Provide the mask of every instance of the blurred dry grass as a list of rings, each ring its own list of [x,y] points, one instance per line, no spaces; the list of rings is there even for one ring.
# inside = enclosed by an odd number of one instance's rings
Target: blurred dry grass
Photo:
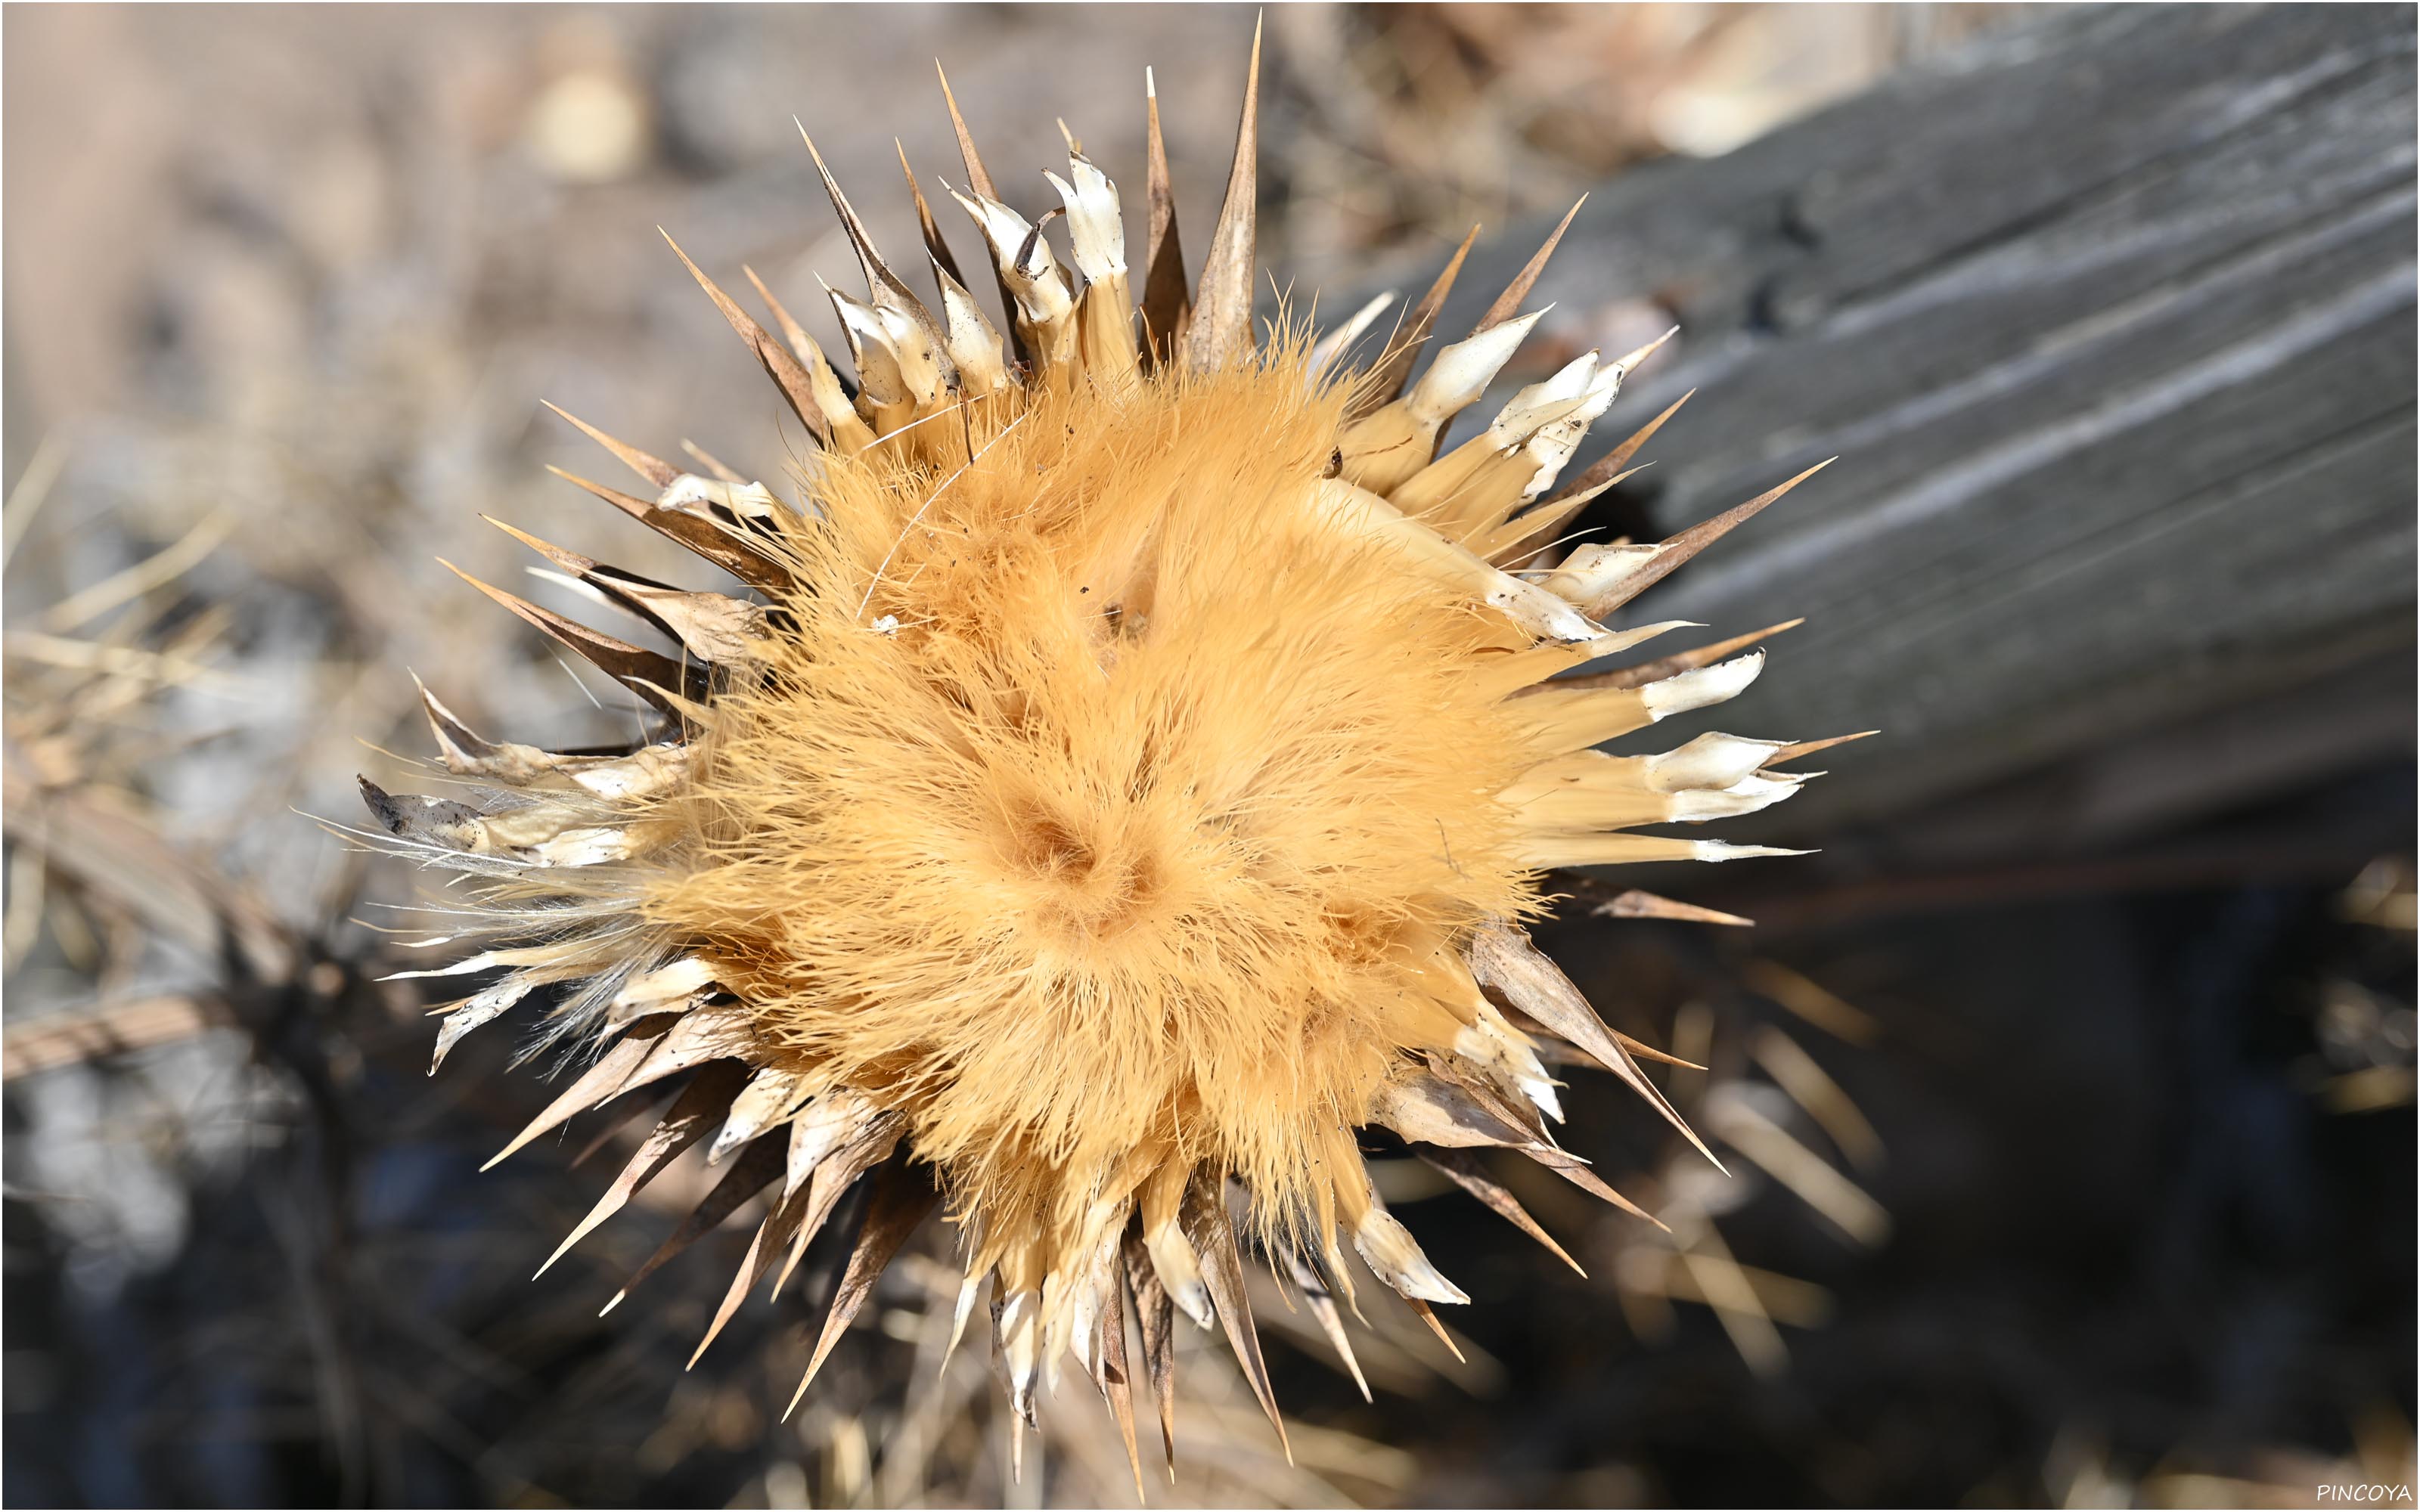
[[[586,445],[542,417],[541,396],[662,449],[683,437],[770,478],[790,449],[761,383],[648,231],[661,223],[721,273],[749,260],[800,308],[815,276],[853,277],[785,117],[812,127],[881,240],[908,243],[891,136],[926,176],[954,164],[927,60],[941,55],[996,171],[1049,162],[1060,111],[1122,180],[1136,181],[1141,69],[1156,63],[1179,192],[1201,224],[1223,176],[1249,8],[10,8],[5,27],[8,1183],[12,1294],[49,1319],[10,1342],[10,1446],[44,1431],[78,1483],[11,1479],[11,1500],[730,1501],[737,1504],[1119,1504],[1126,1473],[1105,1415],[1071,1386],[1048,1411],[1042,1472],[1005,1480],[1005,1420],[979,1356],[936,1370],[955,1277],[909,1266],[787,1429],[765,1420],[797,1374],[805,1310],[755,1310],[691,1377],[678,1370],[731,1257],[663,1277],[654,1305],[595,1320],[595,1303],[650,1242],[601,1233],[566,1274],[525,1280],[602,1178],[560,1154],[469,1191],[463,1177],[540,1090],[488,1046],[427,1082],[418,1000],[377,982],[379,906],[407,898],[411,880],[364,867],[299,816],[349,810],[353,773],[421,747],[406,669],[418,668],[473,724],[573,745],[624,733],[568,668],[494,623],[433,559],[509,581],[520,554],[475,521],[483,511],[663,575],[669,548],[545,478],[545,463],[589,469]],[[1869,1197],[1807,1174],[1804,1159],[1861,1177],[1881,1156],[1839,1087],[1838,999],[1788,966],[1742,980],[1737,962],[1650,930],[1598,968],[1637,988],[1618,1023],[1715,1068],[1675,1094],[1773,1173],[1714,1186],[1666,1142],[1609,1125],[1575,1128],[1676,1222],[1670,1240],[1544,1189],[1519,1192],[1600,1280],[1579,1284],[1471,1209],[1455,1257],[1484,1273],[1524,1358],[1455,1360],[1408,1317],[1380,1317],[1361,1357],[1383,1404],[1364,1410],[1305,1318],[1257,1295],[1299,1423],[1287,1466],[1219,1350],[1187,1362],[1176,1504],[1641,1499],[1662,1492],[1654,1467],[1590,1454],[1586,1422],[1537,1427],[1510,1383],[1676,1331],[1675,1303],[1719,1317],[1719,1367],[1695,1355],[1679,1389],[1744,1360],[1770,1383],[1884,1228]],[[1720,150],[2015,12],[1980,6],[1317,7],[1273,9],[1264,261],[1315,287],[1371,261],[1421,268],[1474,218],[1500,227],[1652,156]],[[2044,1461],[1999,1445],[1957,1462],[2012,1496],[2260,1499],[2186,1458],[2130,1470],[2081,1429]],[[2350,977],[2329,1003],[2330,1097],[2409,1099],[2411,1009]],[[1705,1429],[1802,1451],[1842,1495],[1900,1487],[1823,1427],[1741,1422]],[[2408,1427],[2371,1414],[2346,1463],[2270,1456],[2273,1481],[2411,1473]],[[1831,1275],[1809,1280],[1734,1260],[1713,1219],[1750,1209],[1751,1231],[1813,1231]],[[2409,941],[2411,882],[2372,878],[2363,927]],[[1440,1189],[1418,1167],[1399,1172],[1403,1201]],[[1807,1399],[1757,1386],[1782,1417]],[[652,1193],[659,1227],[683,1189]]]

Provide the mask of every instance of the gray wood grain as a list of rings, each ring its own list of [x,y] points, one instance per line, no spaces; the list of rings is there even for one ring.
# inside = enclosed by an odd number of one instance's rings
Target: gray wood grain
[[[1688,618],[1729,633],[1800,614],[1756,688],[1718,712],[1720,728],[1804,738],[1879,725],[1887,734],[1834,757],[1832,776],[1772,817],[1775,835],[1879,818],[2242,703],[2292,711],[2294,690],[2412,644],[2414,597],[2414,12],[2408,7],[2114,7],[2066,11],[1710,162],[1657,163],[1591,197],[1544,285],[1550,352],[1596,346],[1650,299],[1683,325],[1674,359],[1645,370],[1602,427],[1604,447],[1687,389],[1700,391],[1648,449],[1657,466],[1593,518],[1662,534],[1706,517],[1827,455],[1843,460],[1630,608],[1633,619]],[[2285,731],[2304,759],[2281,774],[2275,752],[2245,748],[2246,770],[2301,781],[2378,749],[2381,720],[2346,718],[2342,742]],[[1459,330],[1536,244],[1528,228],[1496,239],[1466,276],[1444,329]],[[2409,679],[2376,691],[2402,710],[2400,746],[2410,748]],[[2339,687],[2309,711],[2321,721],[2346,706]]]

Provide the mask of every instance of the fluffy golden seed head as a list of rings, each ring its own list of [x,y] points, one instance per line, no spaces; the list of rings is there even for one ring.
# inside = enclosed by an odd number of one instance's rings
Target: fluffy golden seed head
[[[649,917],[730,963],[762,1033],[850,1082],[880,1086],[908,1109],[915,1145],[992,1232],[1048,1231],[1052,1254],[1077,1246],[1094,1196],[1164,1161],[1236,1171],[1273,1214],[1305,1211],[1334,1175],[1317,1168],[1324,1134],[1366,1122],[1371,1097],[1404,1049],[1450,1044],[1456,1024],[1423,975],[1445,942],[1528,901],[1510,813],[1491,797],[1534,763],[1519,720],[1471,670],[1497,635],[1451,582],[1318,507],[1344,395],[1310,379],[1298,349],[1264,366],[1075,388],[964,432],[958,466],[875,454],[830,463],[815,490],[823,517],[792,525],[784,541],[798,587],[780,606],[795,624],[762,685],[721,698],[688,807],[702,842],[650,891]]]
[[[1547,491],[1647,349],[1607,364],[1590,351],[1515,394],[1491,425],[1449,450],[1446,428],[1497,381],[1537,316],[1516,315],[1554,242],[1413,382],[1462,253],[1374,356],[1352,350],[1384,301],[1320,347],[1301,330],[1253,342],[1255,89],[1248,85],[1236,161],[1199,285],[1188,295],[1154,105],[1147,138],[1148,232],[1131,289],[1115,186],[1069,143],[1070,265],[1001,196],[951,103],[971,196],[952,190],[991,252],[1008,342],[970,297],[910,177],[941,297],[937,315],[884,263],[830,173],[823,178],[867,278],[866,300],[832,296],[860,382],[852,398],[814,339],[750,272],[783,341],[681,257],[817,443],[799,507],[691,448],[710,480],[581,424],[656,490],[647,499],[572,481],[740,579],[763,602],[675,590],[522,535],[582,588],[663,632],[664,651],[624,642],[482,583],[488,595],[627,686],[661,717],[627,754],[565,754],[483,739],[423,689],[444,764],[471,801],[394,795],[364,781],[380,842],[484,881],[445,936],[501,945],[421,976],[507,973],[448,1012],[437,1051],[551,987],[550,1031],[597,1054],[506,1153],[581,1112],[675,1076],[690,1080],[575,1240],[693,1142],[728,1168],[696,1216],[632,1280],[760,1192],[759,1232],[707,1337],[768,1273],[778,1288],[855,1181],[875,1189],[807,1375],[819,1365],[940,1189],[970,1253],[961,1324],[987,1277],[1013,1408],[1030,1423],[1037,1375],[1073,1355],[1101,1387],[1135,1456],[1123,1308],[1135,1306],[1151,1380],[1169,1381],[1174,1312],[1223,1331],[1274,1422],[1227,1204],[1248,1196],[1260,1247],[1351,1359],[1335,1304],[1354,1297],[1345,1247],[1417,1307],[1465,1300],[1376,1198],[1356,1131],[1386,1127],[1531,1233],[1544,1231],[1461,1152],[1507,1148],[1637,1213],[1547,1134],[1561,1104],[1536,1038],[1611,1070],[1685,1134],[1682,1119],[1516,921],[1536,909],[1535,868],[1771,853],[1635,829],[1745,813],[1788,797],[1801,779],[1765,770],[1807,748],[1712,735],[1663,756],[1606,754],[1599,745],[1740,692],[1761,669],[1761,632],[1607,673],[1559,676],[1678,627],[1598,623],[1800,479],[1659,545],[1557,555],[1572,521],[1672,412],[1670,409],[1558,492]],[[1633,893],[1634,912],[1690,912]]]

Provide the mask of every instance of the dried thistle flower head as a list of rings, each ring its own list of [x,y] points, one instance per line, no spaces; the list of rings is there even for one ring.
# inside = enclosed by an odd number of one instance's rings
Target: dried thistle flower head
[[[563,754],[483,739],[425,693],[444,764],[468,797],[401,797],[363,783],[382,843],[479,880],[448,937],[492,947],[427,975],[504,973],[445,1017],[437,1050],[547,988],[543,1038],[578,1048],[586,1068],[505,1153],[589,1107],[679,1075],[688,1083],[573,1241],[697,1142],[727,1174],[647,1270],[762,1193],[765,1217],[714,1327],[768,1273],[778,1288],[851,1184],[872,1173],[869,1208],[807,1374],[810,1381],[887,1261],[939,1200],[967,1257],[960,1328],[990,1282],[992,1324],[1017,1415],[1071,1354],[1104,1392],[1134,1451],[1125,1312],[1131,1300],[1166,1430],[1174,1313],[1223,1330],[1275,1420],[1244,1292],[1239,1228],[1351,1354],[1336,1308],[1355,1292],[1347,1251],[1416,1306],[1465,1301],[1375,1195],[1357,1131],[1390,1129],[1531,1234],[1544,1232],[1460,1150],[1509,1147],[1627,1208],[1550,1134],[1561,1109],[1539,1041],[1601,1062],[1678,1126],[1632,1054],[1522,933],[1548,867],[1772,853],[1636,830],[1747,812],[1787,797],[1801,779],[1772,769],[1805,748],[1714,733],[1662,754],[1608,755],[1601,744],[1741,691],[1761,668],[1750,637],[1614,672],[1558,676],[1676,627],[1606,628],[1613,610],[1781,490],[1662,545],[1556,548],[1664,417],[1559,492],[1557,475],[1645,353],[1584,356],[1513,397],[1470,441],[1441,451],[1446,426],[1490,385],[1538,317],[1518,314],[1552,241],[1471,332],[1410,378],[1462,255],[1361,370],[1345,364],[1384,301],[1324,341],[1282,319],[1259,345],[1252,328],[1255,95],[1249,89],[1226,202],[1189,298],[1153,104],[1142,276],[1129,272],[1117,189],[1073,144],[1059,192],[1070,254],[1002,201],[955,112],[968,187],[948,189],[982,236],[1014,328],[1004,339],[977,305],[911,175],[938,298],[913,294],[824,173],[868,290],[830,295],[858,379],[852,396],[807,332],[758,284],[782,341],[689,264],[819,445],[794,501],[699,455],[701,475],[590,430],[656,492],[582,486],[740,579],[749,598],[659,585],[523,535],[552,564],[664,638],[660,652],[604,636],[482,583],[487,594],[628,686],[657,712],[657,738],[622,753]]]

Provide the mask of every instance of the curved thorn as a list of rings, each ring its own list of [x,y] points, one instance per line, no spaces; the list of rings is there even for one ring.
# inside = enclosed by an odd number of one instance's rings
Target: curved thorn
[[[1544,1229],[1510,1192],[1489,1175],[1479,1156],[1470,1150],[1421,1147],[1415,1151],[1420,1158],[1538,1242],[1585,1279],[1587,1273],[1559,1242]]]
[[[1661,543],[1663,550],[1638,572],[1622,579],[1602,599],[1586,607],[1590,619],[1602,620],[1695,555],[1787,494],[1794,487],[1838,458],[1833,456],[1816,464],[1753,499],[1683,531]]]
[[[1752,928],[1754,919],[1664,898],[1639,889],[1628,889],[1590,910],[1596,917],[1621,918],[1651,918]],[[1687,1066],[1699,1070],[1706,1069],[1652,1049],[1617,1032],[1617,1038],[1636,1055],[1669,1064]]]
[[[442,558],[440,563],[500,605],[592,663],[667,714],[677,715],[677,707],[662,696],[662,690],[682,686],[685,665],[660,655],[609,637],[486,583]]]
[[[804,1376],[784,1412],[784,1420],[793,1412],[830,1352],[873,1289],[874,1284],[939,1198],[929,1184],[895,1165],[878,1180],[857,1242],[849,1257]]]
[[[594,495],[756,588],[771,593],[788,590],[793,582],[787,572],[707,520],[682,512],[659,509],[654,504],[550,465],[547,471]]]
[[[1543,272],[1549,259],[1588,197],[1584,193],[1534,255],[1490,306],[1474,328],[1473,334],[1483,332],[1516,315]]]
[[[659,232],[738,335],[747,343],[797,417],[820,444],[828,440],[830,430],[813,397],[811,378],[803,364],[705,274],[662,227]]]
[[[1372,371],[1365,393],[1357,400],[1362,407],[1373,409],[1399,396],[1435,325],[1481,227],[1474,224],[1419,302],[1406,315],[1398,337],[1386,358]]]
[[[921,233],[929,255],[952,280],[963,285],[964,279],[953,254],[942,236],[904,151],[904,145],[894,138],[900,164],[917,213]]]
[[[1226,194],[1204,262],[1191,318],[1181,343],[1186,365],[1199,372],[1228,366],[1254,349],[1251,326],[1256,239],[1256,174],[1258,90],[1262,40],[1262,24],[1257,18],[1248,78]]]
[[[1226,1209],[1221,1181],[1205,1176],[1189,1184],[1183,1200],[1181,1227],[1201,1258],[1202,1275],[1232,1349],[1254,1394],[1276,1430],[1289,1464],[1294,1462],[1287,1433],[1276,1401],[1245,1292],[1241,1260]]]
[[[601,431],[549,401],[540,400],[544,406],[605,448],[657,487],[668,487],[679,473],[679,470],[663,460]]]
[[[1632,688],[1665,680],[1713,664],[1770,637],[1804,625],[1804,617],[1780,623],[1736,637],[1606,673],[1590,674],[1558,682],[1558,689]]]
[[[1881,733],[1876,729],[1835,737],[1786,745],[1764,763],[1764,766],[1768,767],[1838,746],[1873,736]]]
[[[936,69],[968,177],[970,187],[985,198],[998,200],[1000,196],[980,158],[940,63],[936,59]]]
[[[1153,75],[1146,68],[1146,150],[1148,223],[1144,261],[1145,274],[1141,305],[1144,321],[1144,336],[1156,363],[1173,353],[1191,306],[1169,165],[1164,144]]]

